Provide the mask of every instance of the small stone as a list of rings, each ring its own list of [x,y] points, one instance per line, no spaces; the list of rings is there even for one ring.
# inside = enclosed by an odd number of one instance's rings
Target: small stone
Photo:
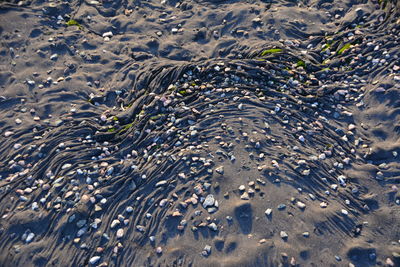
[[[163,251],[161,247],[157,247],[156,250],[157,255],[158,254],[162,254],[162,250]]]
[[[22,144],[17,143],[15,144],[14,144],[13,148],[17,150],[18,149],[22,147]]]
[[[246,192],[244,192],[241,196],[240,198],[243,200],[249,200],[249,194]]]
[[[111,224],[110,228],[112,229],[116,227],[116,226],[120,224],[120,221],[115,219],[114,219]]]
[[[286,205],[284,204],[279,204],[278,207],[279,210],[282,210],[286,208]]]
[[[118,239],[119,237],[119,239],[123,237],[124,235],[124,231],[121,227],[119,230],[118,228],[116,235]]]
[[[205,208],[213,206],[215,202],[215,199],[213,195],[211,194],[209,194],[205,199],[202,205],[203,205],[203,208]]]
[[[68,163],[66,164],[64,164],[61,169],[64,170],[71,167],[72,165]]]
[[[109,38],[113,37],[113,33],[111,31],[103,33],[102,37],[104,38],[108,37]]]
[[[272,210],[273,209],[269,208],[265,211],[266,216],[270,216],[272,214]]]
[[[301,135],[301,137],[300,135],[298,139],[302,142],[305,142],[305,139],[303,135]]]
[[[31,232],[31,233],[28,234],[25,241],[27,242],[25,243],[30,243],[33,239],[35,236],[35,234]]]
[[[216,231],[218,230],[218,228],[216,224],[214,223],[210,223],[208,226],[211,230]]]
[[[280,237],[283,239],[287,239],[288,238],[288,234],[284,231],[281,231],[280,233]]]
[[[304,232],[302,234],[304,238],[305,236],[307,239],[310,235],[310,233],[308,232]]]
[[[240,191],[244,191],[246,189],[245,185],[240,185],[239,188]]]
[[[132,213],[133,211],[133,207],[129,206],[126,208],[126,212],[128,213]]]
[[[6,131],[4,134],[5,137],[8,137],[14,134],[14,132],[10,131]]]
[[[92,256],[94,257],[90,258],[89,263],[93,265],[97,263],[100,259],[100,256]]]
[[[206,256],[210,255],[211,251],[211,247],[210,245],[206,245],[203,250],[202,253],[203,256],[208,257]]]
[[[297,207],[301,209],[305,209],[306,208],[306,204],[302,203],[304,202],[297,201],[296,206],[297,204]]]
[[[17,124],[21,124],[22,122],[22,120],[18,118],[16,119],[15,120],[16,125]]]
[[[50,56],[50,60],[57,60],[58,56],[58,54],[54,54]]]
[[[220,166],[216,168],[215,171],[220,174],[223,174],[224,172],[224,167],[222,166]]]
[[[348,211],[344,209],[342,209],[341,212],[342,214],[347,216],[348,215]]]

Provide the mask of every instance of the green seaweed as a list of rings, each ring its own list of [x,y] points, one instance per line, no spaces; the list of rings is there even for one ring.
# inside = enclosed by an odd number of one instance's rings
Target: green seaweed
[[[80,29],[82,30],[83,28],[76,20],[72,19],[71,19],[65,23],[67,24],[65,25],[70,26],[76,26]]]
[[[351,47],[352,44],[350,43],[345,44],[340,50],[338,50],[337,54],[340,55],[342,54]]]
[[[161,113],[159,114],[158,114],[154,116],[150,117],[150,120],[156,120],[160,118],[166,114]]]
[[[177,92],[179,92],[179,94],[183,95],[183,96],[187,94],[187,91],[185,90],[181,90]]]
[[[116,129],[114,127],[112,128],[107,129],[107,132],[114,132]]]
[[[297,67],[301,67],[305,68],[306,67],[306,63],[304,61],[300,60],[297,62]]]
[[[117,133],[122,133],[126,131],[133,126],[133,123],[129,123],[129,124],[124,125],[122,129],[118,131],[120,132]]]
[[[261,56],[266,56],[264,55],[270,54],[282,52],[282,49],[278,48],[274,48],[276,49],[272,49],[264,50],[261,54]]]

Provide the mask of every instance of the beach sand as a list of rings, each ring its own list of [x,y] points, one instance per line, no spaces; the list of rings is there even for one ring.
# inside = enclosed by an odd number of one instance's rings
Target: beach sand
[[[0,266],[358,266],[400,266],[400,58],[400,1],[351,0],[335,1],[320,0],[178,1],[109,1],[55,1],[34,0],[30,1],[0,1]]]

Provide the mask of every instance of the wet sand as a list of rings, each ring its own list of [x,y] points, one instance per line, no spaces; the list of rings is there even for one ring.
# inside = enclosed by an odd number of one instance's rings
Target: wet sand
[[[400,1],[291,1],[287,0],[259,1],[33,1],[0,1],[0,266],[386,266],[400,266],[400,138],[400,38]]]

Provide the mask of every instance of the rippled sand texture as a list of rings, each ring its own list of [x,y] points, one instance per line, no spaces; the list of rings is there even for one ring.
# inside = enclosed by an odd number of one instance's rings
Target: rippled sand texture
[[[281,0],[265,1],[39,1],[0,1],[0,266],[361,266],[400,266],[400,138],[400,2],[388,0],[298,1]]]

